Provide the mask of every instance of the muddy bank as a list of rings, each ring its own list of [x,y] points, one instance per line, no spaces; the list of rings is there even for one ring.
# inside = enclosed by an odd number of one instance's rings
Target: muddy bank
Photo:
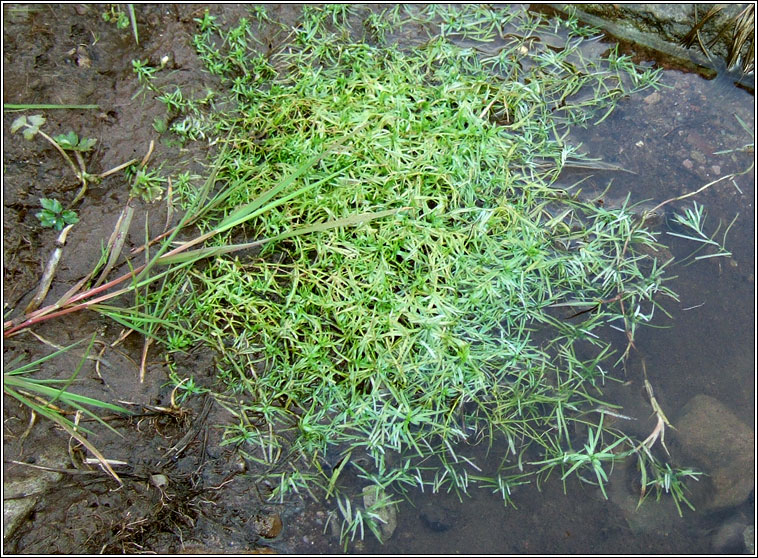
[[[124,484],[120,485],[93,463],[82,461],[91,456],[59,428],[40,418],[30,427],[30,411],[10,397],[4,396],[4,442],[5,552],[42,554],[209,551],[245,551],[272,546],[294,552],[306,534],[322,533],[325,512],[294,503],[286,508],[265,501],[271,488],[257,485],[244,475],[247,465],[221,439],[223,428],[233,417],[214,400],[195,397],[172,407],[168,368],[157,350],[149,351],[144,384],[138,381],[143,344],[136,333],[119,342],[124,331],[116,324],[85,311],[35,327],[37,338],[26,332],[4,340],[4,364],[32,361],[95,333],[93,352],[100,361],[87,360],[71,390],[104,401],[118,401],[134,414],[128,417],[113,415],[104,417],[115,433],[86,418],[80,423],[94,432],[90,438],[113,466]],[[129,27],[122,29],[102,18],[106,5],[4,5],[4,103],[98,105],[96,109],[29,110],[22,114],[45,114],[42,130],[51,136],[74,131],[81,137],[97,139],[94,149],[82,154],[87,171],[96,175],[134,158],[141,160],[155,142],[148,167],[169,175],[175,168],[202,176],[209,147],[199,142],[186,147],[162,141],[152,122],[165,116],[165,108],[142,91],[133,71],[132,59],[158,66],[167,57],[165,79],[193,93],[216,84],[196,57],[191,37],[205,5],[140,5],[136,11],[140,44],[136,44]],[[68,208],[81,185],[63,158],[40,136],[27,141],[9,128],[20,113],[5,110],[3,120],[3,265],[5,319],[19,315],[31,297],[58,236],[56,231],[39,226],[40,198],[55,198]],[[72,228],[46,304],[59,298],[93,267],[129,197],[129,185],[121,172],[89,185],[89,190],[74,207],[80,221]],[[160,232],[167,225],[166,203],[147,204],[138,199],[125,252],[143,243],[146,220],[150,230]],[[77,367],[85,347],[44,363],[34,377],[67,379]],[[205,355],[188,355],[179,366],[209,388],[215,385],[213,362]],[[280,536],[282,522],[300,525]],[[234,9],[227,9],[224,17],[236,18]]]

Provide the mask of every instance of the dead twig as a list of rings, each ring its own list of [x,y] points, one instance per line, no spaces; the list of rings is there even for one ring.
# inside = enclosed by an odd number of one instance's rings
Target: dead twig
[[[188,431],[179,442],[170,448],[163,456],[163,458],[177,456],[191,443],[203,427],[203,424],[207,417],[213,404],[214,400],[209,394],[206,394],[202,410],[197,417]]]
[[[120,215],[108,242],[107,247],[109,255],[107,262],[102,271],[99,278],[93,286],[98,288],[103,282],[112,269],[121,253],[134,215],[133,198],[130,197]]]
[[[23,312],[27,315],[37,309],[46,296],[48,292],[57,269],[68,234],[73,226],[73,223],[63,228],[56,241],[55,248],[47,264],[36,293]]]
[[[648,437],[637,446],[636,450],[643,449],[652,457],[650,451],[655,442],[659,439],[666,453],[670,455],[665,443],[665,426],[673,428],[660,407],[653,393],[652,387],[647,378],[645,360],[642,361],[645,387],[648,394],[653,411],[657,419],[656,426]]]

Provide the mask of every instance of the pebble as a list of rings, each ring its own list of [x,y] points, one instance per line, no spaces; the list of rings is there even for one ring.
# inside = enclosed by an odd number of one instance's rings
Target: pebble
[[[262,538],[272,539],[278,536],[282,530],[283,524],[280,516],[277,512],[272,514],[257,516],[254,521],[257,532]]]
[[[694,150],[690,153],[690,157],[700,164],[705,164],[707,160],[705,156],[700,151]]]
[[[693,397],[681,410],[679,418],[675,421],[672,435],[676,438],[684,455],[683,459],[700,469],[709,476],[692,486],[693,496],[704,500],[700,508],[707,512],[726,509],[739,505],[748,498],[754,487],[753,473],[755,469],[754,448],[754,433],[750,426],[744,423],[732,413],[728,406],[709,396],[702,394]],[[706,485],[711,485],[711,490],[706,489]],[[713,374],[718,374],[718,370],[714,370]]]
[[[661,97],[659,93],[657,92],[653,92],[653,93],[649,95],[643,99],[646,104],[651,105],[652,105],[660,101]]]

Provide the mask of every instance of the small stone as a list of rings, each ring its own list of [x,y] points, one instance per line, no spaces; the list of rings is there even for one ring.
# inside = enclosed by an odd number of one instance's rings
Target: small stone
[[[162,474],[154,474],[150,476],[150,483],[157,488],[161,489],[166,486],[168,486],[169,482],[167,476]]]
[[[397,526],[397,512],[395,504],[390,504],[373,511],[380,517],[379,527],[382,535],[382,541],[385,542],[391,538]],[[365,486],[362,492],[364,507],[367,509],[372,508],[379,501],[387,499],[386,494],[381,487],[374,485]]]
[[[278,536],[282,532],[283,524],[280,515],[277,513],[272,513],[267,515],[256,516],[254,522],[257,533],[263,538],[272,539]]]
[[[703,511],[716,511],[740,505],[748,498],[754,487],[754,434],[751,428],[734,415],[729,408],[714,398],[706,395],[696,395],[685,405],[676,423],[674,433],[685,456],[685,460],[701,467],[712,487],[712,493],[704,494]]]
[[[700,151],[694,150],[690,152],[690,157],[700,164],[705,164],[707,160],[705,156]]]
[[[92,62],[86,47],[82,46],[78,46],[76,50],[76,54],[75,58],[78,66],[84,68],[89,68],[92,66]]]
[[[656,103],[660,101],[661,97],[659,93],[656,91],[649,95],[643,99],[646,104],[651,105]]]
[[[243,456],[239,454],[235,454],[233,461],[233,470],[239,473],[245,473],[247,470],[247,463]]]
[[[717,175],[721,174],[721,167],[718,165],[712,165],[711,168],[712,172]]]
[[[692,169],[694,165],[692,161],[688,159],[685,159],[682,163],[682,164],[686,169],[690,170]]]

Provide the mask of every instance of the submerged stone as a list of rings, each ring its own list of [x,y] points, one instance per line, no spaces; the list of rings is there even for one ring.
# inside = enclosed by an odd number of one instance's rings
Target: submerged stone
[[[376,512],[380,519],[379,526],[382,536],[383,543],[392,537],[397,526],[397,512],[395,504],[391,504],[372,511]],[[375,505],[378,501],[386,499],[386,495],[383,489],[377,485],[365,486],[362,492],[364,506],[367,510]]]
[[[739,520],[730,520],[721,525],[714,534],[711,543],[713,551],[719,553],[735,553],[742,552],[745,547],[743,534],[747,526]]]
[[[701,505],[704,511],[713,511],[736,506],[744,502],[754,488],[754,434],[752,429],[735,416],[729,408],[714,398],[706,395],[696,395],[685,405],[675,426],[674,436],[680,445],[687,463],[697,463],[708,476],[712,489],[711,493],[705,496]]]

